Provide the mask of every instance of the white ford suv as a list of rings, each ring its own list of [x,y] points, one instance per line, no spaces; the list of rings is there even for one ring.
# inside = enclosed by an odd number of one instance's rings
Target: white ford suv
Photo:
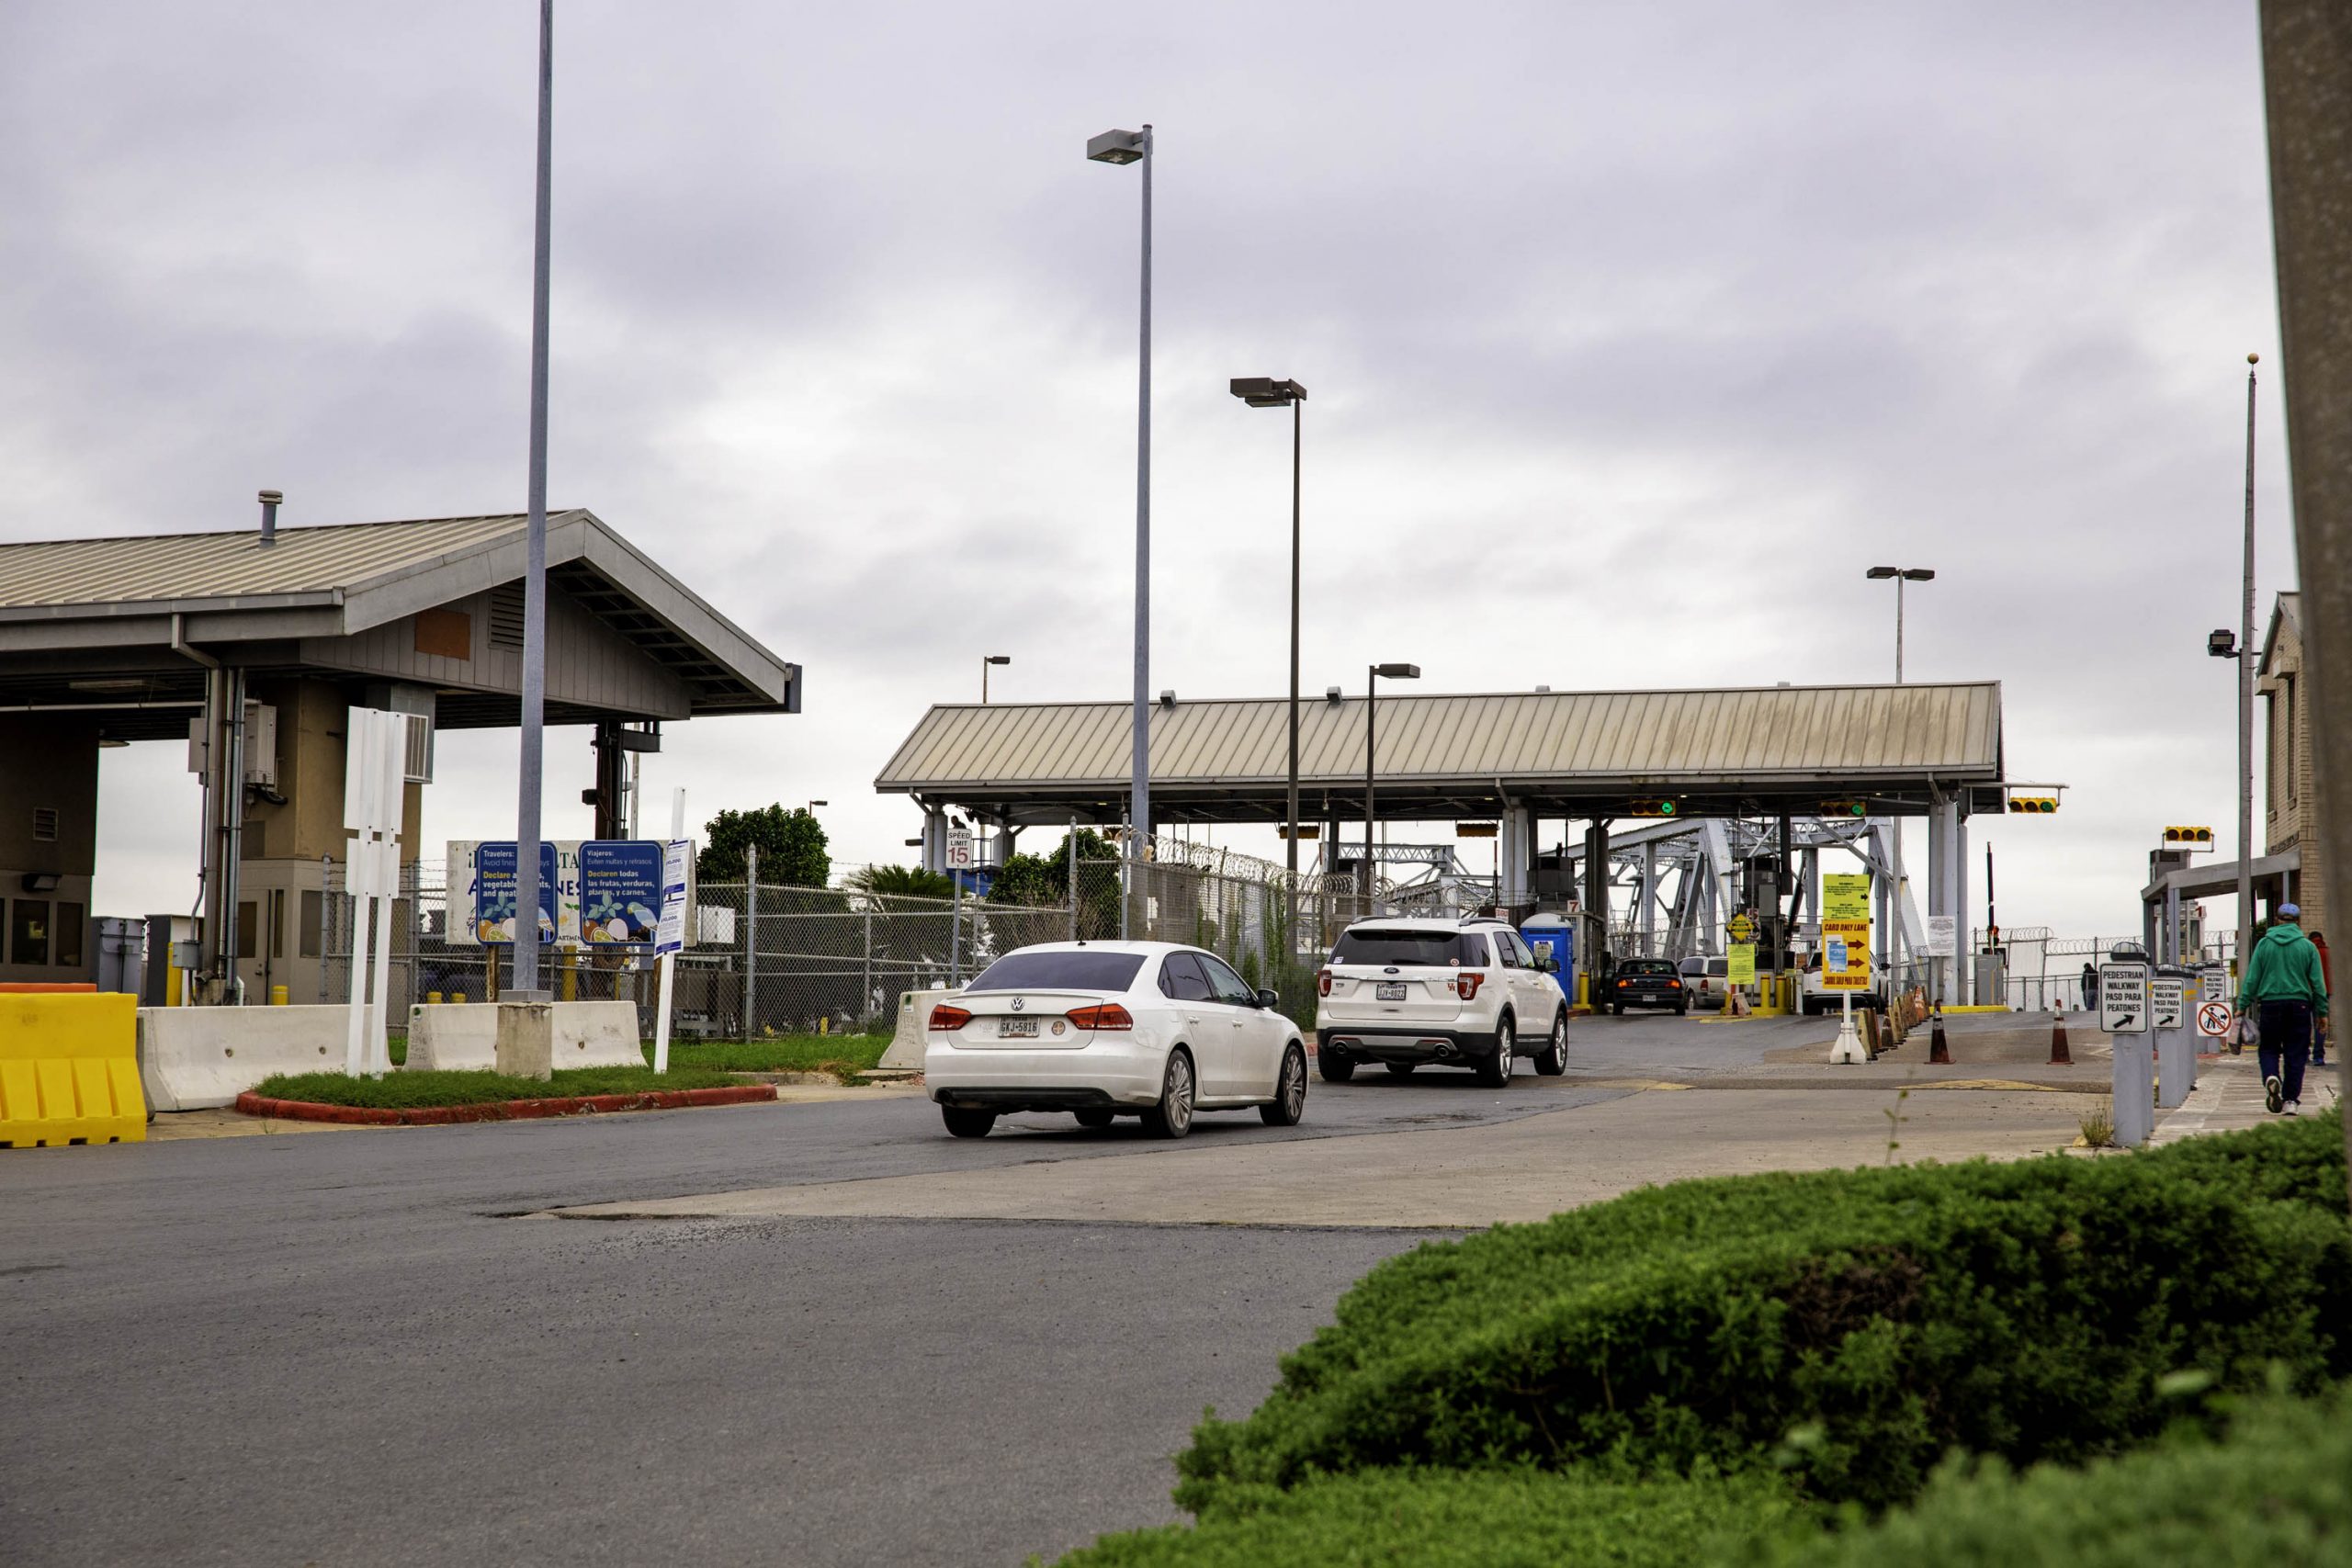
[[[1509,1082],[1522,1039],[1543,1041],[1532,1055],[1537,1073],[1555,1077],[1566,1065],[1566,999],[1545,960],[1538,960],[1512,927],[1498,919],[1399,918],[1359,920],[1340,935],[1317,979],[1318,1069],[1327,1081],[1348,1082],[1359,1063],[1377,1062],[1400,1077],[1426,1062],[1472,1067],[1482,1082],[1498,1087]]]

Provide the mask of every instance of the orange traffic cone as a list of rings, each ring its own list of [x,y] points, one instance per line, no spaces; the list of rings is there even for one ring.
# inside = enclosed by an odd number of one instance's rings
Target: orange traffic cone
[[[1931,1014],[1931,1037],[1928,1065],[1951,1065],[1951,1060],[1949,1052],[1941,1012],[1939,1007]]]
[[[2063,1010],[2054,1010],[2051,1051],[2048,1066],[2072,1066],[2068,1039],[2064,1019]]]

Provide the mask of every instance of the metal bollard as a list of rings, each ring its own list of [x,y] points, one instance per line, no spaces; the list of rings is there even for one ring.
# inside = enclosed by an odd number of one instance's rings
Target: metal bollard
[[[2150,987],[2150,1024],[2155,1056],[2156,1102],[2161,1109],[2173,1110],[2185,1103],[2195,1084],[2195,1032],[2188,991],[2192,972],[2177,965],[2163,964],[2154,968]]]
[[[2113,1038],[2112,1110],[2116,1142],[2123,1147],[2144,1145],[2153,1134],[2154,1072],[2154,1055],[2149,1034],[2117,1033]]]

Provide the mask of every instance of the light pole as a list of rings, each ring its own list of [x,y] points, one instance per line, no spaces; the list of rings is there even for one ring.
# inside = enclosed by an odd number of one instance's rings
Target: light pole
[[[548,999],[539,987],[538,913],[545,683],[546,565],[546,458],[548,415],[552,46],[552,0],[541,0],[527,500],[527,565],[525,578],[516,860],[516,919],[512,991],[520,1002]]]
[[[1288,710],[1288,748],[1285,814],[1287,931],[1294,952],[1284,954],[1285,966],[1295,956],[1296,938],[1296,890],[1299,807],[1301,501],[1302,406],[1308,393],[1296,380],[1238,377],[1228,383],[1231,393],[1254,408],[1288,406],[1294,413],[1294,438]]]
[[[1367,916],[1372,913],[1370,901],[1374,863],[1375,786],[1375,754],[1376,679],[1384,677],[1393,679],[1418,679],[1421,673],[1417,664],[1392,662],[1368,666],[1367,685],[1365,782],[1365,846],[1362,892],[1363,897],[1363,913]]]
[[[1141,849],[1150,837],[1148,698],[1152,185],[1153,127],[1147,122],[1139,132],[1115,130],[1095,136],[1087,143],[1088,159],[1113,164],[1142,163],[1140,269],[1138,432],[1136,479],[1136,581],[1130,825],[1125,842],[1133,868],[1140,868]],[[1123,938],[1126,929],[1125,907],[1132,902],[1133,876],[1128,898],[1123,900]]]
[[[1897,605],[1895,649],[1895,683],[1904,683],[1904,607],[1905,584],[1910,581],[1929,581],[1936,576],[1933,569],[1902,568],[1881,566],[1866,570],[1866,580],[1893,580],[1896,585]],[[1894,819],[1892,854],[1894,885],[1894,930],[1890,934],[1888,950],[1898,966],[1904,962],[1903,920],[1907,892],[1903,860],[1904,818],[1898,813]]]
[[[1937,575],[1932,569],[1899,568],[1883,566],[1867,569],[1866,577],[1871,580],[1892,580],[1896,583],[1897,602],[1895,654],[1895,681],[1898,685],[1904,682],[1904,583],[1911,581],[1928,581]]]
[[[2238,721],[2239,793],[2237,895],[2238,919],[2237,959],[2241,975],[2249,957],[2254,918],[2251,868],[2252,834],[2253,704],[2257,650],[2254,641],[2255,612],[2255,478],[2256,374],[2257,354],[2247,354],[2246,450],[2244,502],[2242,630],[2234,635],[2225,628],[2211,633],[2207,650],[2213,656],[2238,660]]]
[[[984,656],[981,702],[985,706],[989,702],[989,670],[990,666],[1007,666],[1012,661],[1010,656],[1002,655]]]

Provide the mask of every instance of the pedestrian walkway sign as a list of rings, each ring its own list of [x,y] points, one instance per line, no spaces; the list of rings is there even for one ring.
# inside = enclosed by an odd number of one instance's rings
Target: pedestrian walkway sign
[[[2148,998],[2149,1026],[2154,1029],[2165,1030],[2182,1027],[2188,1011],[2186,978],[2178,974],[2156,976],[2150,983]]]
[[[2109,961],[2099,964],[2099,1027],[2109,1033],[2143,1034],[2149,1028],[2149,964],[2135,961]]]

